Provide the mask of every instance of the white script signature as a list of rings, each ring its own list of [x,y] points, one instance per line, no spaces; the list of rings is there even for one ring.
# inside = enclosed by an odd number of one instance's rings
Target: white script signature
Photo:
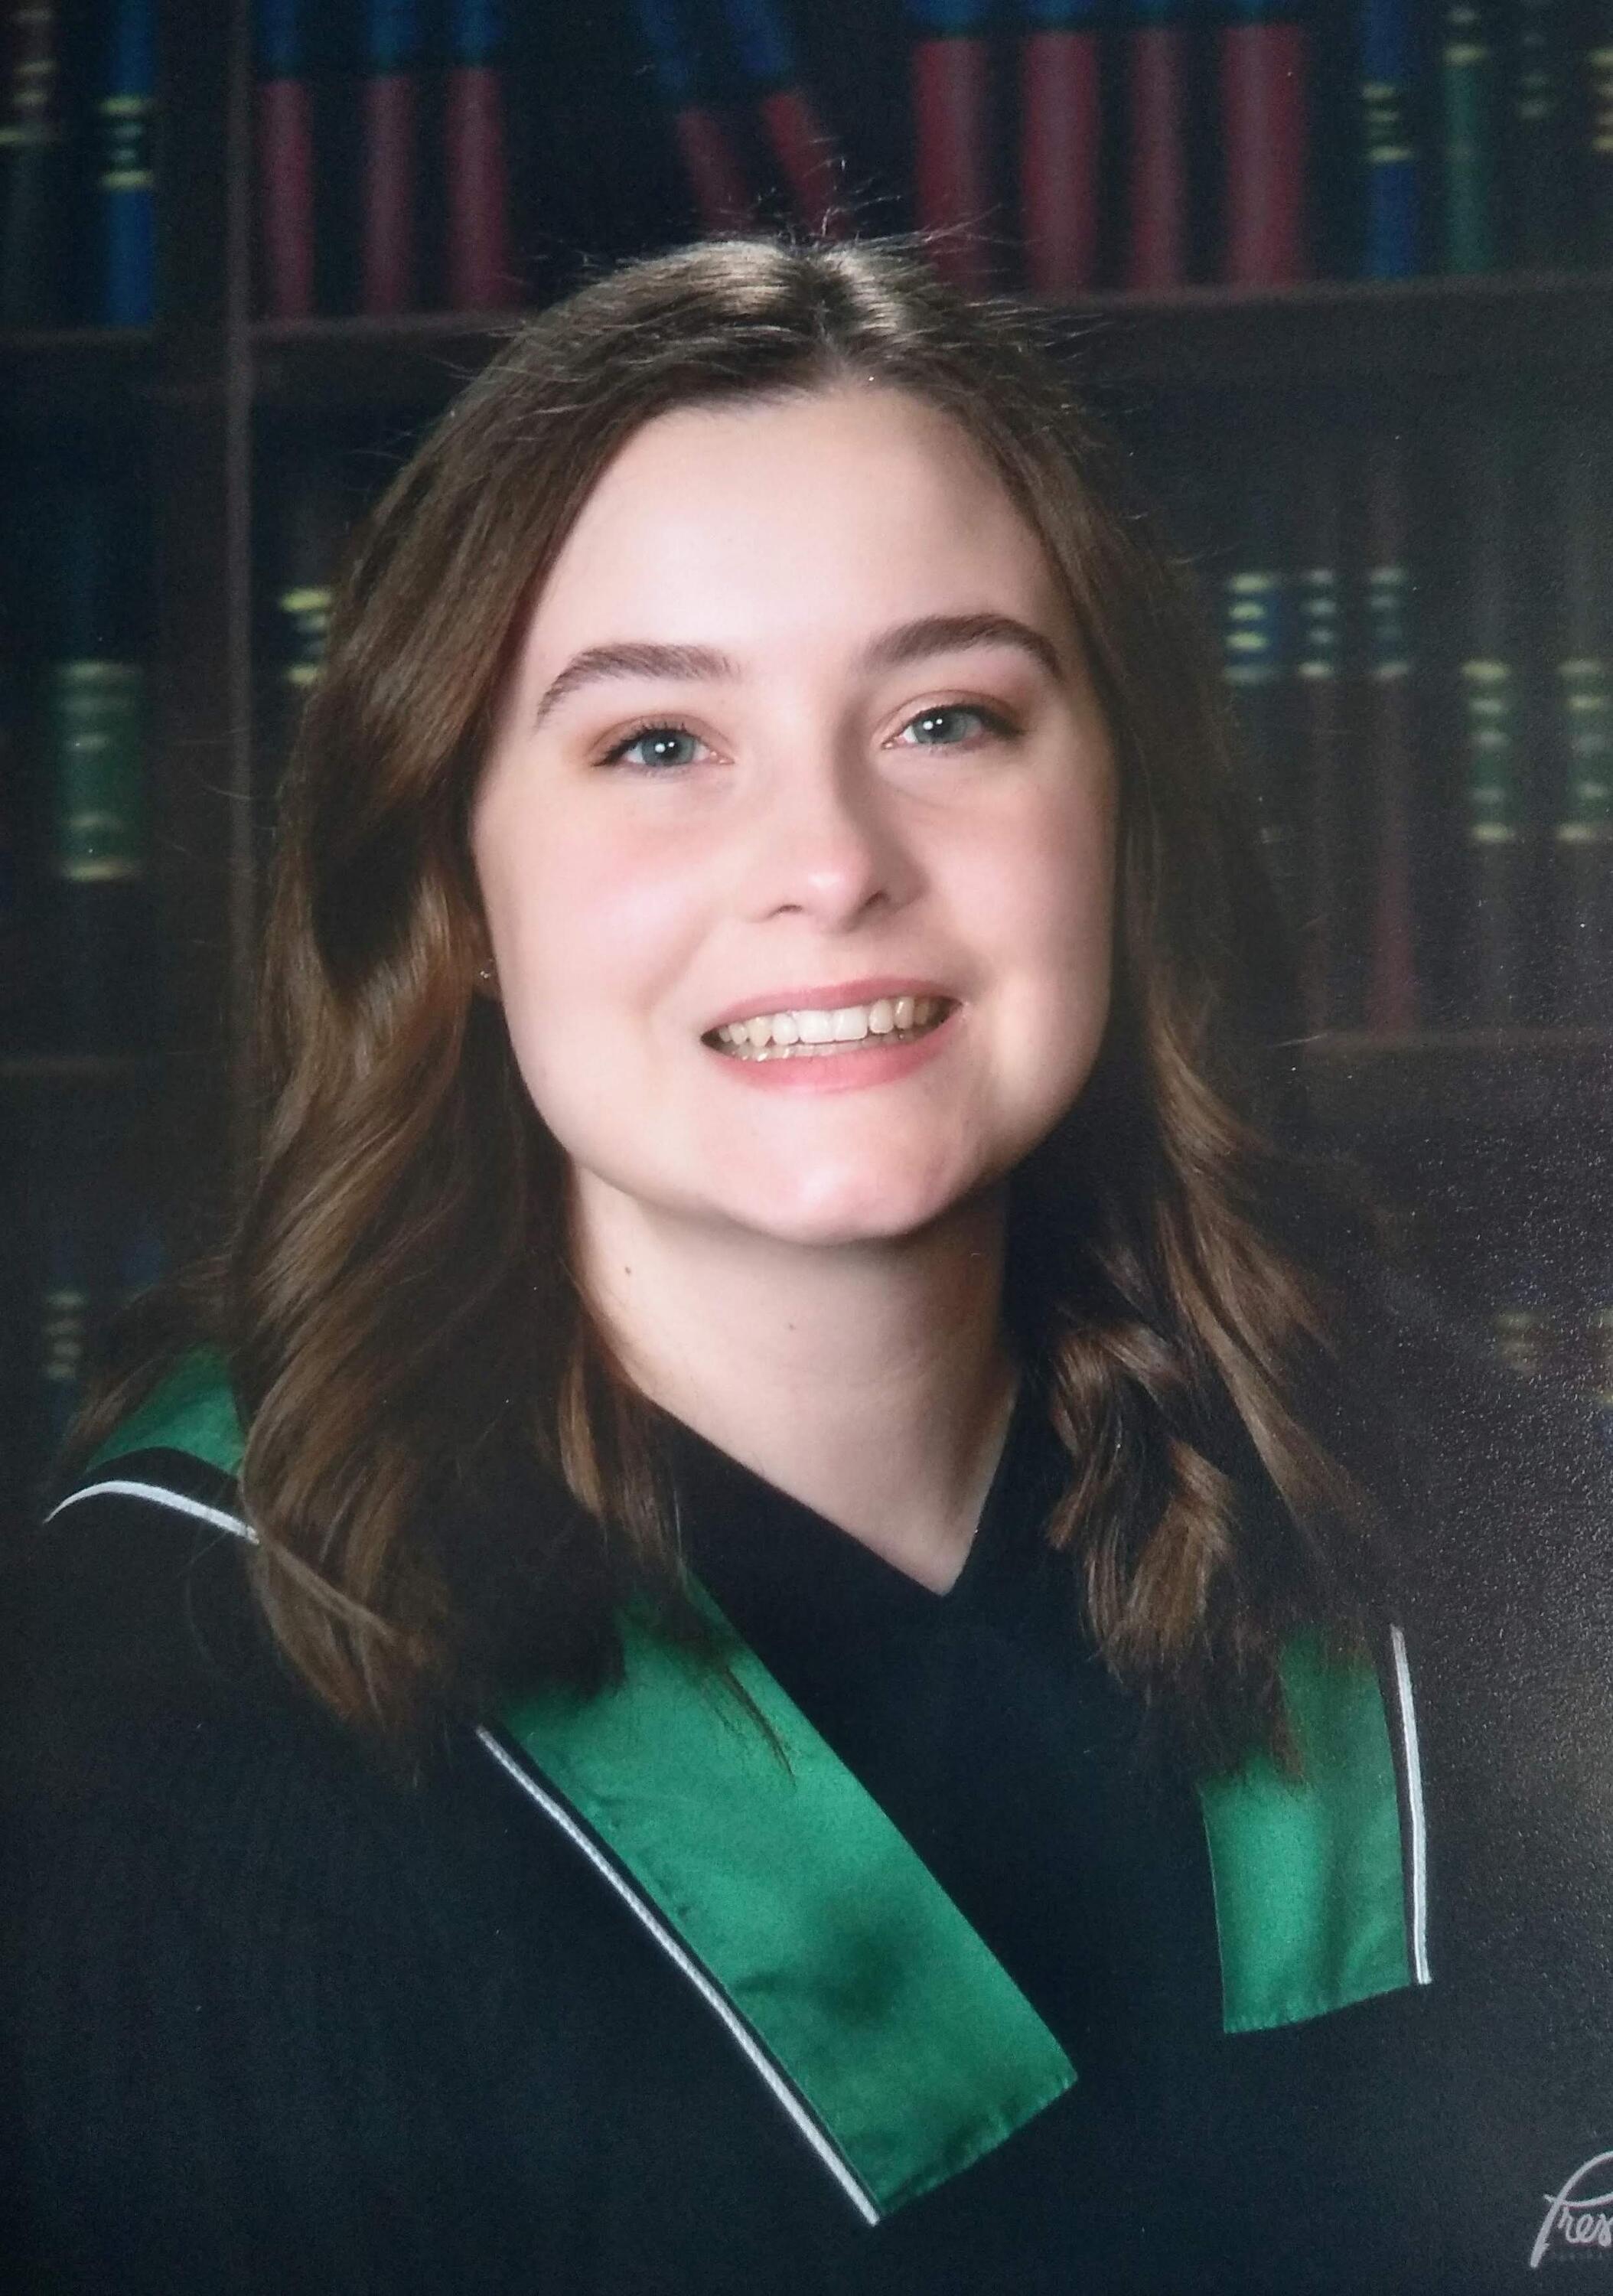
[[[1590,2195],[1582,2190],[1583,2184],[1597,2171],[1613,2166],[1613,2151],[1601,2152],[1582,2163],[1556,2194],[1548,2197],[1546,2210],[1529,2258],[1529,2268],[1536,2268],[1559,2237],[1565,2247],[1581,2249],[1593,2247],[1606,2251],[1613,2248],[1613,2189]]]

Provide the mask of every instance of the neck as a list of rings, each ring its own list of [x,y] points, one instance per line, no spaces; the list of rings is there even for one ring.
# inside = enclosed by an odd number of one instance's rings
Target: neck
[[[626,1197],[591,1190],[577,1206],[577,1266],[584,1292],[629,1375],[643,1393],[742,1464],[859,1539],[923,1585],[944,1592],[962,1567],[1002,1448],[1017,1381],[1002,1328],[1004,1202],[1000,1193],[963,1207],[918,1237],[814,1248],[660,1218]]]

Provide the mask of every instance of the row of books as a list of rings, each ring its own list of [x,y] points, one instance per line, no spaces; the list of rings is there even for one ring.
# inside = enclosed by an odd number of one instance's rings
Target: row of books
[[[939,234],[939,261],[970,284],[1023,283],[1052,296],[1110,286],[1156,293],[1196,280],[1261,287],[1324,275],[1384,278],[1613,261],[1613,0],[874,0],[839,27],[872,94],[847,118],[846,62],[825,53],[823,12],[792,0],[643,0],[602,21],[585,56],[559,12],[506,11],[499,0],[258,0],[258,153],[261,302],[269,316],[506,307],[543,288],[546,260],[577,226],[555,165],[544,165],[574,75],[587,77],[589,113],[616,174],[638,186],[637,232],[646,242],[789,218],[819,232],[907,219]]]
[[[969,234],[970,217],[1016,214],[1026,281],[1043,293],[1063,294],[1103,286],[1159,293],[1196,279],[1261,288],[1324,275],[1388,278],[1613,262],[1613,8],[1601,0],[1024,0],[1010,32],[990,0],[909,0],[918,35],[913,58],[918,219],[962,228],[959,269],[979,281],[994,270],[991,234]]]
[[[269,316],[510,307],[549,288],[559,262],[787,217],[828,233],[910,220],[941,232],[942,261],[976,285],[1019,282],[1055,296],[1110,286],[1159,292],[1192,279],[1260,286],[1323,275],[1380,277],[1613,261],[1613,0],[877,0],[845,17],[792,0],[625,0],[588,20],[495,0],[256,0],[259,300]],[[146,323],[153,308],[154,0],[0,0],[0,326]]]
[[[22,328],[67,324],[139,325],[151,322],[154,308],[153,150],[155,72],[155,0],[0,0],[0,327]]]
[[[1396,1034],[1427,1027],[1607,1026],[1613,1014],[1613,423],[1595,411],[1544,421],[1446,406],[1437,431],[1420,442],[1404,429],[1341,434],[1332,426],[1261,442],[1236,473],[1184,504],[1273,866],[1295,937],[1309,1027]]]

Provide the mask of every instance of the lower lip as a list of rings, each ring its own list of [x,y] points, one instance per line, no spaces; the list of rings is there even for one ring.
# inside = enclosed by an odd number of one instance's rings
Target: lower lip
[[[714,1051],[714,1056],[736,1081],[762,1091],[811,1094],[843,1092],[897,1081],[917,1071],[934,1057],[952,1034],[961,1008],[956,1007],[924,1036],[896,1046],[871,1046],[866,1042],[844,1053],[802,1058],[758,1060]]]

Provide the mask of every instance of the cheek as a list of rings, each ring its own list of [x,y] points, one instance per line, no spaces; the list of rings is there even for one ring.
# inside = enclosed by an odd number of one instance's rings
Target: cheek
[[[669,867],[659,839],[600,833],[597,825],[559,819],[501,821],[495,811],[479,825],[479,870],[509,1024],[522,1056],[544,1057],[544,1047],[566,1045],[581,1030],[596,1038],[601,1029],[641,1015],[672,977],[690,941],[697,904],[688,870]]]
[[[1089,988],[1094,996],[1106,1000],[1113,903],[1114,828],[1106,790],[1053,791],[1023,811],[998,840],[982,840],[966,858],[976,914],[992,919],[1004,964],[1043,986],[1057,984],[1064,994]]]

